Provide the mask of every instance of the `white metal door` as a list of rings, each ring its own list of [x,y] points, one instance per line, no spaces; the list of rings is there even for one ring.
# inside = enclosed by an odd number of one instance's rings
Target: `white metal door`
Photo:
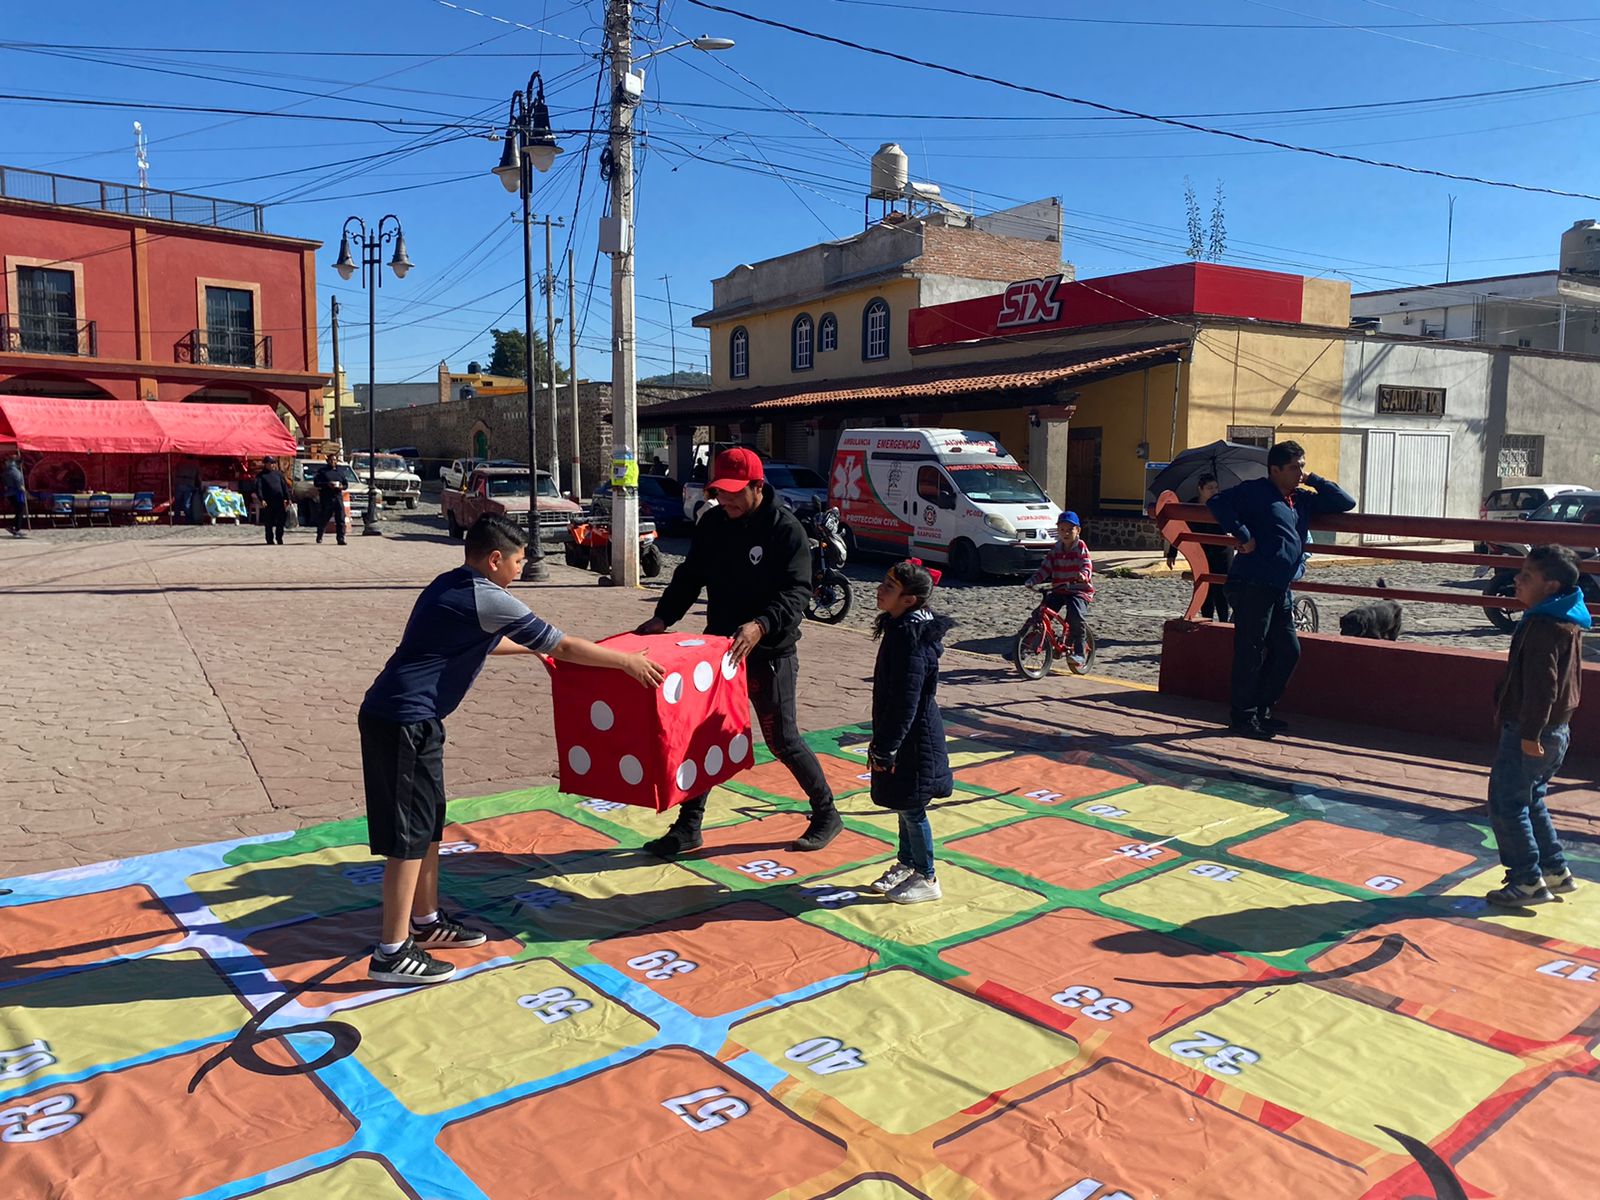
[[[1391,515],[1441,517],[1445,515],[1450,451],[1450,434],[1446,432],[1416,432],[1396,430],[1368,430],[1366,438],[1365,469],[1361,510],[1368,513]],[[1363,541],[1368,544],[1408,540],[1389,536],[1365,535]]]

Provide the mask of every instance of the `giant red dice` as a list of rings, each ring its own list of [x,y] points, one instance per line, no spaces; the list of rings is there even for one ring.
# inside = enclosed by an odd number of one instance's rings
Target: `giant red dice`
[[[622,672],[547,660],[552,674],[556,737],[560,755],[560,785],[566,793],[664,811],[746,770],[753,762],[745,664],[730,661],[731,639],[706,635],[668,634],[645,636],[628,633],[605,639],[604,646],[630,654],[644,649],[668,673],[659,690],[646,689]]]

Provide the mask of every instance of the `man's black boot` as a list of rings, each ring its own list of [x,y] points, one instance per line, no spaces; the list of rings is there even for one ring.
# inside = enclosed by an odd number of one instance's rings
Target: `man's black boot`
[[[1262,729],[1274,734],[1286,731],[1289,727],[1289,723],[1273,716],[1271,707],[1262,707],[1256,714],[1258,724]]]
[[[1256,713],[1246,710],[1232,710],[1230,722],[1230,730],[1238,735],[1260,740],[1272,740],[1275,736],[1273,732],[1260,724]]]
[[[665,860],[672,860],[702,847],[703,841],[698,822],[680,821],[675,822],[664,835],[646,843],[641,847],[644,852]]]
[[[844,829],[834,805],[830,802],[825,808],[813,809],[812,816],[805,832],[790,846],[790,850],[807,852],[821,850],[833,841]]]

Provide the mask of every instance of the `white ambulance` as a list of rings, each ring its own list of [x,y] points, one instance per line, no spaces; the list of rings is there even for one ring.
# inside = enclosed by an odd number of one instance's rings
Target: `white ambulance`
[[[1033,571],[1053,543],[1057,508],[994,436],[982,432],[936,428],[847,429],[841,436],[833,459],[829,502],[839,508],[852,543],[863,550],[917,558],[947,566],[957,576],[971,579],[982,575]]]

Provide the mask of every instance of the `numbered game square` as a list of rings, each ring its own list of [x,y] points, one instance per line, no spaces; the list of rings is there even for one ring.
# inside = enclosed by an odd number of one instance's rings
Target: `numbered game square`
[[[1002,867],[1009,867],[1063,889],[1092,890],[1139,871],[1176,863],[1180,856],[1175,848],[1127,839],[1126,835],[1087,826],[1074,821],[1042,817],[947,843],[950,850],[973,856]]]
[[[814,1196],[809,1200],[928,1200],[926,1194],[907,1185],[903,1180],[882,1174],[875,1174],[853,1180],[842,1186]]]
[[[198,1073],[220,1050],[214,1046],[74,1082],[48,1084],[37,1091],[4,1101],[7,1134],[3,1146],[3,1189],[6,1196],[93,1200],[120,1196],[147,1200],[178,1200],[333,1149],[355,1133],[355,1122],[330,1099],[310,1074],[257,1075],[227,1058],[202,1078],[191,1095],[188,1089]]]
[[[1389,1153],[1395,1144],[1378,1126],[1401,1130],[1430,1143],[1495,1092],[1523,1067],[1519,1059],[1406,1018],[1312,986],[1300,985],[1249,992],[1158,1037],[1153,1047],[1177,1062],[1280,1107],[1315,1120]]]
[[[752,790],[770,796],[802,801],[808,798],[788,768],[781,761],[771,760],[744,772],[735,781],[740,790]],[[836,797],[866,790],[870,787],[871,773],[867,765],[859,761],[852,761],[823,753],[816,756],[824,774]]]
[[[387,1161],[375,1155],[356,1154],[332,1166],[313,1171],[289,1181],[244,1194],[239,1200],[338,1200],[414,1200],[415,1193],[405,1186]]]
[[[671,825],[673,812],[658,812],[651,808],[592,798],[566,797],[563,803],[568,803],[573,814],[595,818],[639,836],[640,840],[648,840],[660,835]],[[719,784],[709,791],[704,824],[706,828],[746,820],[746,814],[741,810],[752,807],[764,807],[760,802]]]
[[[957,771],[957,786],[971,786],[998,793],[1013,793],[1043,805],[1062,804],[1128,788],[1139,782],[1133,777],[1080,764],[1064,762],[1038,755],[1022,754]]]
[[[1072,1039],[1002,1012],[966,994],[905,969],[891,969],[736,1024],[729,1036],[808,1087],[830,1096],[868,1122],[894,1134],[915,1133],[1075,1059],[1079,1048]]]
[[[1449,889],[1447,895],[1460,898],[1454,905],[1455,914],[1542,937],[1559,939],[1577,946],[1600,950],[1600,886],[1581,886],[1576,892],[1558,897],[1558,902],[1521,909],[1504,909],[1489,905],[1481,898],[1502,882],[1503,868],[1494,866]]]
[[[1105,1060],[1079,1075],[1021,1103],[936,1146],[938,1159],[994,1197],[1054,1197],[1072,1200],[1111,1200],[1115,1196],[1177,1200],[1210,1200],[1215,1197],[1315,1197],[1321,1200],[1362,1195],[1370,1184],[1359,1172],[1143,1071],[1116,1060]]]
[[[380,903],[383,862],[363,844],[341,846],[208,871],[189,877],[186,884],[219,922],[243,929],[261,928]]]
[[[435,1113],[483,1098],[517,1084],[560,1073],[652,1039],[656,1026],[553,961],[540,959],[482,972],[440,987],[413,991],[388,1002],[340,1014],[363,1034],[357,1057],[407,1108],[420,1113]]]
[[[1339,894],[1245,868],[1236,868],[1220,862],[1202,860],[1185,864],[1105,894],[1103,899],[1114,907],[1161,921],[1225,948],[1263,954],[1283,954],[1330,941],[1372,923],[1373,907],[1365,902],[1348,899]]]
[[[853,936],[865,934],[909,945],[925,945],[956,938],[1016,916],[1047,902],[1043,895],[996,881],[946,861],[938,864],[937,875],[944,897],[937,903],[898,905],[872,890],[870,884],[881,875],[887,863],[881,862],[804,886],[804,893],[816,907],[805,912],[802,918]]]
[[[1071,810],[1163,838],[1174,838],[1195,846],[1212,846],[1287,819],[1287,813],[1214,795],[1166,786],[1142,786],[1096,801],[1074,804]]]
[[[1600,1079],[1562,1074],[1539,1087],[1460,1159],[1456,1165],[1461,1178],[1487,1195],[1510,1197],[1530,1196],[1573,1197],[1593,1194],[1600,1175],[1600,1143],[1594,1136],[1595,1113],[1600,1112]]]
[[[141,884],[85,895],[0,907],[0,983],[27,978],[42,972],[111,959],[179,941],[188,933],[153,891]]]
[[[1408,895],[1430,885],[1442,877],[1472,865],[1475,858],[1462,852],[1323,821],[1305,820],[1233,847],[1231,854],[1285,869],[1318,876],[1389,895]]]
[[[615,838],[567,817],[547,810],[529,810],[447,826],[443,832],[441,853],[450,853],[443,848],[452,847],[459,857],[444,866],[446,870],[469,864],[472,856],[534,856],[547,859],[586,854],[610,848],[616,844]],[[464,852],[470,846],[470,857]]]
[[[1047,1024],[1087,1035],[1102,1031],[1144,1042],[1187,1012],[1219,1003],[1238,991],[1229,983],[1259,977],[1261,966],[1224,955],[1207,954],[1193,945],[1084,911],[1066,910],[1050,913],[1004,931],[942,952],[941,959],[968,972],[982,997]],[[1195,985],[1220,981],[1220,987],[1206,989]]]
[[[592,945],[595,957],[701,1018],[735,1011],[834,977],[864,972],[876,958],[875,953],[762,903],[745,901]]]
[[[788,848],[807,828],[810,813],[783,812],[759,819],[703,831],[704,847],[694,855],[693,861],[708,862],[738,874],[746,880],[763,885],[804,878],[839,870],[844,866],[881,857],[886,852],[883,843],[847,829],[820,851],[798,852]]]
[[[1032,815],[1026,810],[1004,800],[957,791],[949,797],[939,799],[928,805],[928,815],[935,840],[940,841],[1005,822],[1020,821]],[[875,805],[866,792],[840,802],[839,809],[842,816],[867,824],[876,830],[877,834],[892,845],[898,845],[899,831],[898,813]]]
[[[491,1200],[527,1200],[532,1168],[540,1196],[597,1197],[696,1195],[726,1200],[762,1200],[837,1168],[845,1157],[845,1146],[776,1103],[759,1088],[707,1056],[685,1049],[659,1050],[632,1061],[448,1125],[437,1138],[440,1146]],[[484,1147],[505,1147],[507,1152],[484,1154]]]

